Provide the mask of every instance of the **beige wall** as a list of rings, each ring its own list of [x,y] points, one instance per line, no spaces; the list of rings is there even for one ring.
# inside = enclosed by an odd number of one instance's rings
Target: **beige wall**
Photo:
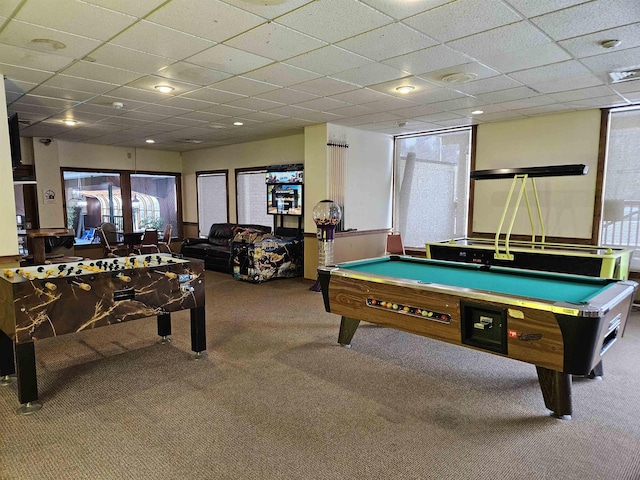
[[[561,114],[541,116],[529,119],[483,124],[478,127],[476,161],[476,170],[512,167],[521,167],[572,164],[586,164],[589,168],[589,175],[573,177],[552,177],[536,179],[546,232],[548,236],[589,239],[592,233],[600,125],[600,110],[586,110]],[[475,182],[473,232],[496,233],[511,183],[511,180],[484,180]],[[513,234],[531,234],[524,198],[514,225]],[[506,231],[507,223],[502,231]]]
[[[0,201],[0,233],[0,264],[4,267],[8,267],[15,266],[15,260],[6,257],[18,257],[18,248],[16,214],[13,183],[13,177],[9,136],[7,125],[3,128],[0,128],[0,191],[8,193],[2,195],[2,201]],[[0,118],[6,119],[8,114],[6,108],[6,103],[2,102],[0,109]],[[0,98],[5,98],[5,93],[4,82],[0,82]]]
[[[304,163],[304,135],[296,135],[271,139],[186,152],[182,154],[183,190],[183,220],[189,222],[198,222],[196,185],[196,171],[229,169],[229,215],[232,222],[236,222],[236,213],[235,168],[252,167],[298,163]],[[308,192],[305,192],[305,201],[308,201]]]

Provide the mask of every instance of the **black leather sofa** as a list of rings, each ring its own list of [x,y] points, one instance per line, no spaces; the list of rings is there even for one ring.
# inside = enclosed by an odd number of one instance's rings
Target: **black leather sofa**
[[[237,232],[243,229],[251,229],[266,233],[271,233],[271,227],[262,225],[257,225],[230,223],[216,223],[211,226],[208,236],[205,238],[187,238],[182,242],[181,249],[181,254],[186,257],[194,258],[204,260],[206,269],[229,273],[233,272],[231,261],[231,242]]]

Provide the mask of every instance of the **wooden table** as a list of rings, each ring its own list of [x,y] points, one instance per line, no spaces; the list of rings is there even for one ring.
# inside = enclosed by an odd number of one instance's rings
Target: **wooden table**
[[[38,229],[26,230],[25,233],[28,243],[28,248],[33,257],[33,263],[37,265],[44,264],[47,258],[45,246],[45,238],[68,236],[71,237],[75,237],[73,230],[70,230],[62,228],[45,228],[43,229]]]

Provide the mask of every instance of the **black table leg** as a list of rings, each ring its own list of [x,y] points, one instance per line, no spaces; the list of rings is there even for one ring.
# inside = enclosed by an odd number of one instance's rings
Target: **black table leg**
[[[588,376],[588,377],[592,379],[601,380],[603,376],[603,366],[602,359],[593,369]]]
[[[343,346],[349,346],[354,335],[359,325],[360,320],[342,316],[339,333],[338,343]]]
[[[157,315],[157,323],[158,335],[162,338],[158,343],[164,344],[172,342],[169,337],[171,334],[171,317],[169,313],[165,314]]]
[[[536,366],[539,382],[542,390],[545,406],[552,411],[554,416],[563,419],[570,419],[572,412],[572,375],[548,369],[540,366]]]
[[[0,331],[0,377],[4,377],[15,374],[14,348],[12,339],[1,330]]]
[[[205,307],[203,306],[193,308],[190,310],[191,326],[191,345],[192,351],[196,352],[196,358],[200,357],[200,353],[206,349],[205,315]]]
[[[15,346],[18,395],[19,401],[22,405],[18,410],[18,413],[23,414],[31,413],[40,409],[41,405],[38,401],[38,393],[36,373],[36,366],[34,341],[23,343],[17,343]]]

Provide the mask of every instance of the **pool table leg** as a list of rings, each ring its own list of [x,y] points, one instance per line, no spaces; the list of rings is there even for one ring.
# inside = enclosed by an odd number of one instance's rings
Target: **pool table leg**
[[[338,343],[343,346],[350,346],[351,341],[359,325],[359,320],[348,317],[343,316],[341,320],[340,328],[339,333]]]
[[[553,415],[559,418],[567,420],[571,418],[572,410],[572,376],[569,374],[548,369],[540,366],[536,366],[538,377],[546,407],[553,412]]]
[[[593,369],[588,376],[588,378],[592,379],[601,380],[603,376],[603,365],[601,360]]]

